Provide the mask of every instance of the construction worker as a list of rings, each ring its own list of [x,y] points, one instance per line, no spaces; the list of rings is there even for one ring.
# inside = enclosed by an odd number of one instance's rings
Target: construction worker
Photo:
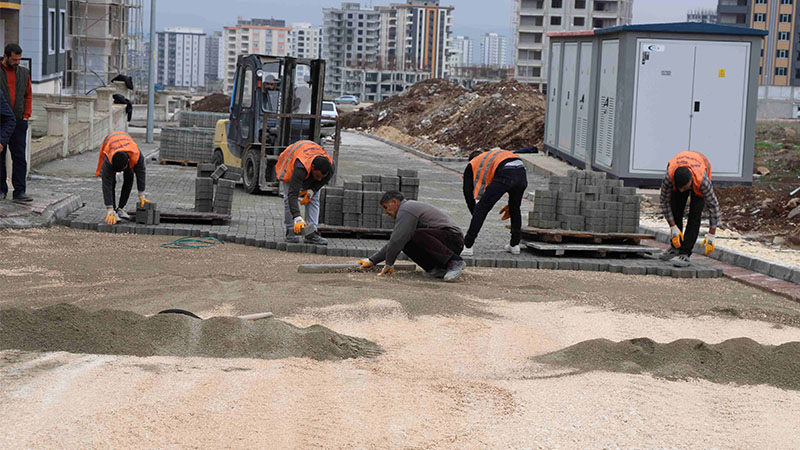
[[[107,211],[105,223],[109,225],[114,225],[121,219],[130,220],[130,216],[124,210],[130,195],[133,184],[133,176],[136,175],[137,186],[139,197],[139,203],[143,206],[147,201],[145,194],[145,159],[134,140],[125,131],[119,131],[110,134],[105,138],[101,146],[95,176],[101,176],[104,201]],[[123,172],[123,182],[118,205],[115,201],[116,173]]]
[[[370,257],[359,261],[361,268],[368,268],[385,260],[386,264],[378,276],[392,275],[395,271],[393,266],[401,250],[413,261],[425,270],[425,277],[442,278],[446,281],[454,280],[459,277],[466,266],[464,261],[459,255],[463,248],[463,236],[460,229],[447,214],[435,207],[418,201],[408,200],[399,191],[386,191],[380,201],[385,213],[396,220],[389,242],[381,249]]]
[[[675,267],[685,267],[690,265],[690,257],[700,231],[701,215],[706,204],[710,212],[709,229],[701,245],[706,256],[714,252],[714,241],[716,229],[719,219],[719,204],[714,192],[711,180],[712,175],[710,162],[702,153],[689,151],[679,152],[668,164],[667,171],[661,185],[660,199],[664,216],[670,226],[671,248],[662,254],[661,259],[671,261]],[[683,226],[683,216],[689,197],[691,201],[686,226]]]
[[[501,209],[502,220],[511,219],[511,236],[510,243],[505,245],[505,250],[517,256],[520,252],[520,243],[522,219],[520,207],[527,185],[527,174],[523,163],[515,153],[497,148],[485,152],[477,151],[471,153],[463,175],[463,191],[465,200],[472,215],[471,222],[464,241],[464,249],[461,256],[472,256],[474,243],[487,215],[504,194],[508,193],[509,199],[507,205]]]
[[[320,235],[317,228],[319,215],[320,202],[319,193],[322,187],[329,182],[335,169],[332,159],[321,146],[312,141],[304,140],[295,143],[286,148],[279,156],[275,167],[277,178],[281,183],[281,189],[283,196],[286,233],[286,242],[293,243],[300,243],[300,234],[307,225],[313,227],[313,232],[305,233],[304,239],[306,243],[322,245],[327,245],[328,241]],[[306,215],[305,219],[301,216],[300,205],[306,205]]]

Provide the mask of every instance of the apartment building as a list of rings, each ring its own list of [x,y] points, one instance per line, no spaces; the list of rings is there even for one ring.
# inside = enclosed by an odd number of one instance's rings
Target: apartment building
[[[452,50],[453,53],[452,66],[471,66],[475,65],[474,44],[474,40],[464,36],[456,36],[453,41]]]
[[[798,0],[719,0],[718,7],[718,23],[728,25],[736,25],[768,31],[768,36],[762,41],[759,84],[771,86],[800,86],[800,21],[798,17]]]
[[[351,94],[344,87],[343,68],[382,68],[393,55],[389,56],[388,48],[380,50],[381,16],[380,11],[369,9],[361,9],[360,3],[342,3],[341,8],[323,8],[323,46],[326,63],[325,96],[334,97],[344,94]],[[388,23],[388,14],[384,19]],[[354,77],[350,74],[348,78]]]
[[[224,57],[225,59],[223,37],[221,31],[217,31],[210,34],[206,35],[205,66],[205,81],[207,90],[222,90],[222,84],[225,74],[225,70]]]
[[[7,43],[18,42],[19,40],[21,0],[1,1],[0,4],[0,48],[4,48]]]
[[[321,58],[322,52],[322,29],[318,27],[312,27],[311,23],[299,22],[290,24],[289,55],[300,58],[315,59]],[[301,65],[297,67],[296,82],[301,82],[310,76],[310,67]]]
[[[584,30],[630,24],[632,19],[633,0],[512,0],[512,13],[515,27],[515,77],[520,81],[531,85],[546,92],[549,41],[546,33],[556,32]]]
[[[188,88],[197,88],[205,86],[206,61],[206,36],[202,29],[185,27],[172,27],[156,34],[156,84],[164,86]]]
[[[707,23],[716,24],[718,19],[717,10],[715,9],[695,9],[687,12],[687,22]]]
[[[483,66],[494,66],[503,67],[508,65],[507,50],[507,38],[496,33],[487,33],[481,37],[480,50],[481,56],[480,61]]]
[[[234,79],[237,57],[243,54],[262,54],[278,56],[287,56],[289,52],[289,43],[291,28],[285,26],[285,20],[271,19],[258,19],[244,20],[240,18],[235,26],[225,27],[223,35],[225,58],[224,64],[225,68],[224,92],[229,95],[232,90]]]

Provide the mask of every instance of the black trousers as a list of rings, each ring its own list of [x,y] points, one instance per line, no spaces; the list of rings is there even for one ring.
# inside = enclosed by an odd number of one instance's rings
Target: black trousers
[[[134,179],[134,173],[132,169],[126,168],[123,172],[123,180],[118,207],[116,201],[114,206],[115,210],[119,208],[124,209],[131,193]],[[112,179],[112,197],[113,199],[116,186],[116,175]]]
[[[705,197],[697,196],[691,188],[684,192],[673,190],[670,197],[670,207],[677,227],[683,232],[684,240],[679,250],[679,254],[690,256],[697,240],[698,239],[702,213],[705,206]],[[687,220],[686,227],[683,226],[683,217],[687,201],[691,196],[690,208]]]
[[[413,231],[411,238],[402,250],[409,258],[426,271],[432,270],[436,268],[446,268],[451,259],[461,259],[460,254],[464,246],[464,242],[462,234],[451,230],[430,228],[420,228]]]
[[[16,121],[16,126],[5,149],[0,154],[0,192],[4,193],[8,193],[6,159],[6,151],[10,151],[13,171],[12,176],[12,183],[15,195],[19,195],[26,192],[26,174],[27,170],[26,151],[26,139],[28,124],[27,120],[20,119]]]
[[[522,165],[512,167],[504,167],[499,170],[486,188],[483,195],[476,205],[472,213],[472,218],[464,242],[465,246],[472,247],[485,220],[487,215],[504,194],[508,192],[509,198],[508,204],[511,222],[511,236],[510,245],[515,246],[519,244],[521,236],[521,202],[528,184],[526,170]]]

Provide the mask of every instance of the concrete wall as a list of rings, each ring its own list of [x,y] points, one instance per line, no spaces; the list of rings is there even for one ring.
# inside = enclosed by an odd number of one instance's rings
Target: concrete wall
[[[759,86],[758,93],[757,119],[788,119],[800,117],[800,87],[778,86]]]

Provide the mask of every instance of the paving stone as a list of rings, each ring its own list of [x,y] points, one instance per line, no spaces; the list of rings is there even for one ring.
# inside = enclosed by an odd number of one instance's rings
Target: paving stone
[[[769,270],[769,275],[775,278],[782,280],[790,280],[792,271],[797,270],[787,266],[776,264],[772,264]]]
[[[488,258],[483,257],[479,258],[475,258],[475,266],[478,267],[496,267],[496,260],[492,258]]]
[[[276,249],[281,251],[285,251],[287,248],[287,243],[285,242],[277,242],[276,245]]]
[[[622,269],[622,273],[628,275],[647,275],[647,268],[642,266],[632,265],[634,266],[624,266]]]
[[[538,262],[538,268],[541,269],[552,270],[556,270],[558,267],[558,262],[554,260],[541,260],[539,261]]]
[[[608,266],[608,272],[615,273],[622,273],[623,270],[625,266],[624,264],[616,262],[610,262]]]
[[[497,262],[496,267],[501,268],[516,268],[517,266],[517,260],[509,259],[498,259]]]
[[[709,278],[714,278],[718,277],[717,272],[717,270],[713,268],[696,268],[696,278],[700,278],[704,279]]]
[[[517,268],[524,269],[538,269],[539,267],[538,261],[529,259],[521,259],[517,261]]]
[[[659,266],[661,267],[657,267],[656,274],[659,276],[670,277],[672,276],[673,268],[672,266]]]
[[[304,248],[304,244],[292,243],[287,243],[286,246],[286,251],[292,253],[299,253],[303,252]]]
[[[696,278],[696,269],[690,267],[682,268],[673,267],[672,269],[671,276],[674,278]]]
[[[557,269],[560,270],[578,270],[580,264],[574,261],[570,260],[563,259],[565,260],[559,260],[558,263]]]

